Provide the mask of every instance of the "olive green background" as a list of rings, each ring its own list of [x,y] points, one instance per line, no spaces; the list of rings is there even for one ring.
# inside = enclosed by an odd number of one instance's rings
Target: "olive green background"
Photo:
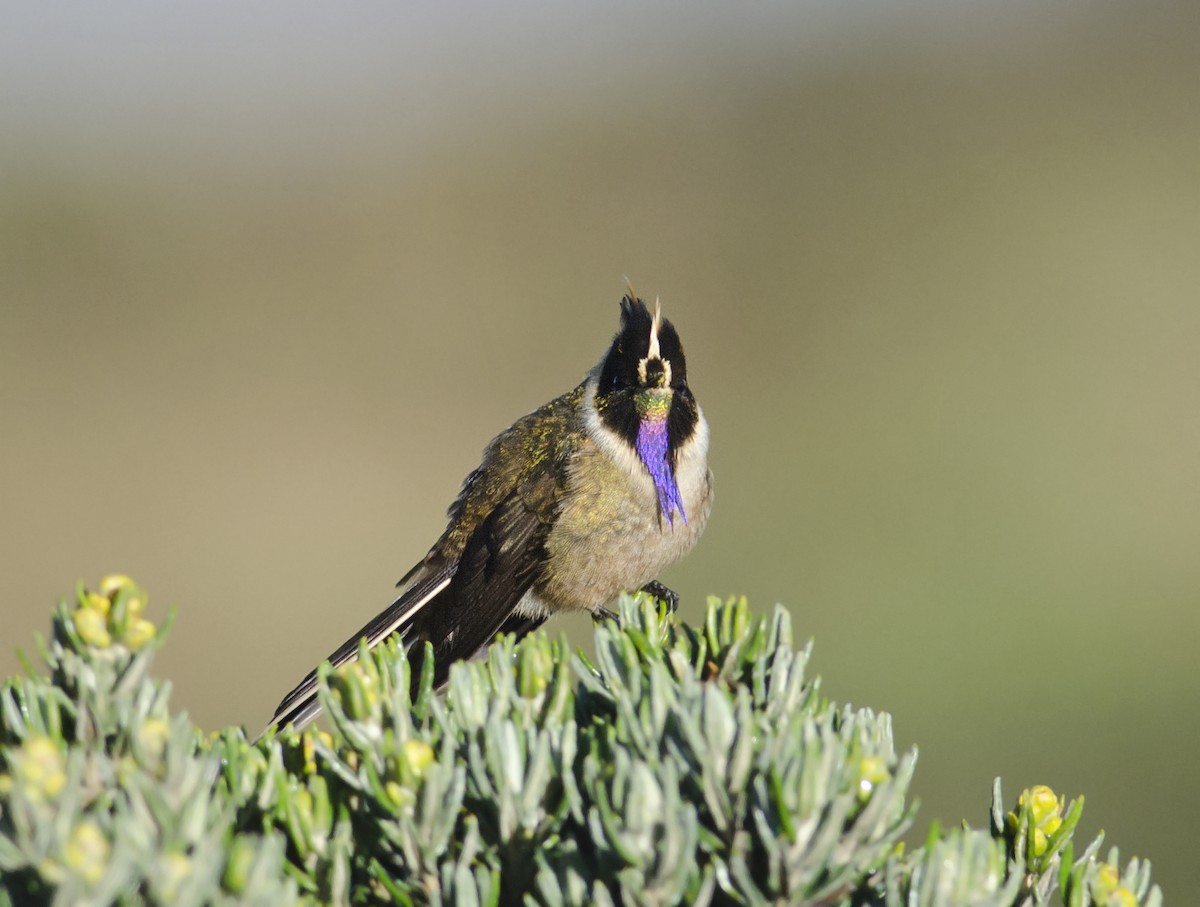
[[[945,3],[693,5],[639,12],[635,5],[467,4],[448,12],[391,6],[162,7],[10,9],[0,42],[0,543],[4,582],[0,668],[7,675],[74,580],[127,571],[150,591],[152,618],[176,606],[179,620],[157,671],[175,684],[174,701],[207,729],[242,722],[255,733],[297,679],[389,600],[390,588],[442,530],[445,507],[491,435],[583,376],[609,342],[626,276],[677,324],[688,352],[691,383],[710,420],[717,503],[699,549],[665,576],[695,620],[706,594],[746,593],[759,610],[784,602],[833,699],[891,711],[901,745],[920,744],[918,822],[984,822],[992,777],[1002,775],[1010,796],[1034,782],[1089,797],[1085,829],[1153,861],[1167,897],[1184,904],[1193,883],[1200,605],[1200,22],[1194,3]],[[583,642],[587,622],[558,623]]]

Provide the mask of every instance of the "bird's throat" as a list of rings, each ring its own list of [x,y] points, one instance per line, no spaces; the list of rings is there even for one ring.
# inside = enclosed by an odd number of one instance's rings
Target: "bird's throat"
[[[640,419],[635,445],[640,458],[652,478],[656,490],[659,509],[662,516],[672,525],[676,510],[686,526],[687,517],[671,463],[668,434],[668,426],[665,412],[660,416],[652,411]]]

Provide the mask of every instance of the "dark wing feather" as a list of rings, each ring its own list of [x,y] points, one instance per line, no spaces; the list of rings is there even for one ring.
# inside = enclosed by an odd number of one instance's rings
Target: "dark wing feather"
[[[435,663],[434,684],[440,687],[448,678],[451,663],[474,655],[502,631],[525,634],[543,622],[544,616],[513,613],[534,582],[546,555],[544,546],[551,524],[543,504],[554,493],[554,477],[547,473],[532,489],[529,485],[512,493],[493,509],[467,541],[445,599],[420,615],[420,635],[433,643]]]

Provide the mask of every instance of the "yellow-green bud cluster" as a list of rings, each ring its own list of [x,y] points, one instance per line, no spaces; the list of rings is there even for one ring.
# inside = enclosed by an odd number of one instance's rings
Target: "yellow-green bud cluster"
[[[339,700],[346,716],[356,721],[367,721],[378,724],[381,720],[382,712],[382,689],[381,678],[373,660],[360,658],[338,667],[329,678],[330,689]]]
[[[538,645],[539,640],[532,640],[531,644],[523,646],[518,650],[517,661],[517,683],[520,694],[527,699],[533,699],[546,691],[554,670],[553,653],[549,644]]]
[[[1027,846],[1029,856],[1039,857],[1046,853],[1052,836],[1062,827],[1063,818],[1064,801],[1045,785],[1037,785],[1023,791],[1018,800],[1016,810],[1008,813],[1007,822],[1010,832],[1015,834],[1023,823],[1023,817],[1027,814],[1032,817],[1032,833]]]
[[[86,819],[79,822],[74,828],[68,841],[63,857],[65,865],[74,873],[92,885],[96,884],[103,876],[107,867],[111,846],[104,832],[96,823]]]
[[[307,728],[303,731],[297,732],[289,726],[281,739],[283,744],[282,755],[288,770],[298,775],[314,775],[318,768],[316,745],[318,741],[328,748],[332,748],[334,744],[333,738],[328,732],[314,728]]]
[[[53,800],[63,789],[67,780],[65,755],[54,741],[44,736],[33,736],[26,740],[14,751],[9,754],[9,773],[0,775],[0,794],[7,794],[18,788],[29,801],[42,802]]]
[[[420,785],[428,769],[434,762],[436,757],[433,748],[424,741],[410,739],[401,744],[397,750],[388,760],[389,777],[384,786],[384,790],[394,806],[401,812],[410,812],[416,801],[416,790]]]
[[[1042,875],[1050,873],[1059,865],[1063,848],[1067,847],[1082,815],[1084,804],[1082,795],[1068,802],[1046,785],[1038,785],[1022,791],[1014,810],[1007,813],[1001,824],[998,815],[996,822],[1001,825],[1012,855],[1021,858],[1032,873]]]
[[[858,764],[858,799],[863,802],[869,800],[876,787],[883,782],[890,780],[891,776],[886,760],[877,754],[861,757]]]
[[[1129,888],[1121,884],[1121,873],[1117,867],[1108,863],[1100,863],[1090,880],[1089,891],[1091,902],[1096,907],[1138,907],[1139,902],[1135,893]]]
[[[141,616],[146,604],[146,596],[129,577],[122,575],[109,575],[100,580],[98,593],[79,587],[75,609],[70,614],[76,632],[83,643],[95,649],[107,649],[118,644],[131,651],[137,651],[155,638],[157,630],[154,624]]]

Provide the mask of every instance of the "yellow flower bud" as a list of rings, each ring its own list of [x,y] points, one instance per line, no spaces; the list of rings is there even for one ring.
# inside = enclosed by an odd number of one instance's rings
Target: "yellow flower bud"
[[[434,760],[434,751],[426,742],[415,740],[408,740],[403,745],[402,750],[407,763],[418,779],[422,777],[426,769]]]
[[[151,622],[141,618],[135,618],[129,622],[124,635],[123,641],[130,650],[136,651],[154,638],[156,633],[156,626]]]
[[[1104,907],[1138,907],[1138,901],[1136,896],[1133,891],[1126,887],[1119,887],[1110,895]]]
[[[85,820],[75,826],[65,850],[64,861],[68,867],[90,884],[94,884],[102,878],[106,869],[110,850],[110,845],[102,830],[95,823]]]
[[[90,646],[97,648],[106,648],[110,646],[112,641],[104,614],[94,608],[79,608],[72,613],[72,618],[80,638]]]
[[[100,581],[99,587],[102,594],[106,596],[112,596],[115,592],[124,587],[135,585],[132,579],[126,575],[114,574],[103,577]]]
[[[1114,892],[1120,886],[1120,874],[1118,868],[1108,863],[1102,863],[1098,866],[1092,881],[1093,892],[1101,899]]]
[[[1060,810],[1058,798],[1050,787],[1043,785],[1038,785],[1023,792],[1019,800],[1019,806],[1028,803],[1035,823],[1041,827],[1047,818],[1058,815]]]
[[[181,884],[191,875],[192,867],[190,858],[184,853],[171,853],[164,856],[160,861],[159,890],[163,900],[168,901],[174,900],[178,894]]]
[[[546,690],[552,670],[551,659],[547,650],[532,641],[519,648],[517,670],[518,688],[522,696],[527,699],[534,698]]]
[[[61,792],[66,783],[65,758],[51,739],[43,736],[29,738],[22,746],[15,767],[15,773],[21,784],[26,796],[37,800],[54,797]]]
[[[315,774],[317,769],[313,734],[305,732],[300,737],[300,746],[303,759],[303,772],[306,774]]]
[[[885,760],[879,756],[866,756],[860,760],[858,768],[859,777],[858,788],[858,795],[860,799],[865,800],[870,796],[876,786],[889,779],[890,775]]]
[[[137,735],[139,743],[146,753],[156,759],[160,758],[165,748],[170,732],[170,725],[162,719],[151,718],[144,721],[139,728]]]
[[[90,608],[94,609],[102,614],[106,615],[110,612],[111,602],[107,597],[93,592],[88,592],[85,597],[84,606]]]

